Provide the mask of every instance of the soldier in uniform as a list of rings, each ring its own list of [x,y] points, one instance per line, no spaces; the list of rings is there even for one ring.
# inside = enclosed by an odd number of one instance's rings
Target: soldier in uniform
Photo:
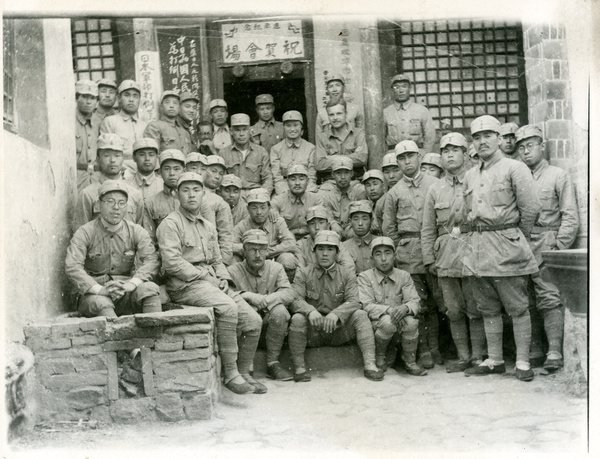
[[[263,230],[253,229],[243,233],[243,243],[245,260],[231,265],[228,270],[234,283],[242,298],[258,312],[263,319],[263,327],[267,351],[267,376],[272,379],[283,381],[293,380],[293,375],[279,363],[279,359],[284,340],[287,333],[290,316],[288,308],[294,298],[294,292],[283,268],[279,263],[266,259],[269,242],[268,236]]]
[[[114,317],[126,314],[157,312],[161,311],[158,286],[150,280],[158,273],[159,265],[158,256],[146,231],[140,226],[124,219],[128,200],[129,189],[122,181],[106,180],[98,189],[99,216],[81,227],[75,232],[68,249],[65,264],[65,273],[77,291],[77,309],[85,317],[105,316]],[[138,261],[134,268],[134,260]]]
[[[402,353],[401,361],[403,367],[408,374],[416,376],[426,376],[427,372],[416,363],[416,354],[418,342],[418,321],[415,316],[418,316],[420,300],[409,272],[394,268],[395,248],[393,240],[388,237],[377,237],[372,240],[370,247],[374,267],[364,271],[358,275],[358,288],[359,298],[373,325],[376,351],[376,365],[384,372],[387,368],[386,352],[395,334],[399,333],[401,337]]]
[[[440,154],[434,153],[425,154],[421,163],[420,169],[423,173],[431,175],[436,178],[441,178],[442,174],[444,170],[442,166],[442,159]]]
[[[474,301],[469,277],[463,277],[463,254],[468,243],[467,234],[471,229],[464,220],[464,180],[468,143],[464,136],[458,133],[450,133],[443,136],[440,142],[442,161],[446,174],[444,178],[430,186],[425,197],[421,235],[423,258],[423,262],[430,274],[437,276],[449,320],[452,337],[458,353],[458,361],[449,362],[446,367],[447,373],[465,371],[471,363],[480,364],[485,350],[485,336],[483,320]],[[469,349],[469,335],[471,344],[472,354]]]
[[[157,234],[163,268],[168,276],[166,287],[170,298],[176,303],[200,307],[212,307],[215,313],[216,321],[218,351],[221,358],[225,387],[238,394],[255,393],[265,393],[268,388],[250,376],[250,367],[253,361],[260,336],[262,320],[258,313],[242,299],[238,293],[233,291],[231,278],[221,259],[221,252],[218,246],[216,228],[200,214],[203,192],[202,179],[197,173],[185,172],[179,178],[177,185],[177,197],[181,205],[177,210],[168,215],[157,229]]]
[[[403,175],[398,166],[397,157],[395,148],[384,155],[382,162],[382,170],[385,180],[386,186],[388,191],[393,188]]]
[[[564,328],[564,317],[559,291],[552,282],[541,256],[542,251],[570,249],[575,240],[579,225],[577,207],[573,187],[568,175],[563,169],[549,165],[544,156],[544,144],[541,129],[532,125],[525,125],[516,132],[516,148],[522,160],[529,168],[533,177],[535,190],[542,204],[542,209],[539,217],[531,231],[530,245],[539,269],[539,274],[532,274],[530,289],[534,291],[535,301],[530,307],[532,326],[531,365],[535,366],[542,365],[541,361],[534,363],[534,359],[543,361],[544,368],[551,372],[563,367],[562,345]],[[548,354],[544,357],[541,346],[542,322],[548,342]]]
[[[275,192],[278,196],[288,190],[286,179],[292,165],[300,164],[306,168],[308,175],[308,190],[312,192],[317,190],[316,181],[315,156],[315,145],[305,140],[301,137],[303,133],[303,118],[299,111],[288,111],[283,114],[283,123],[284,139],[280,142],[272,147],[270,151],[270,158],[275,190]]]
[[[269,155],[265,149],[259,145],[250,142],[249,135],[250,117],[245,114],[234,114],[231,118],[231,130],[234,143],[227,147],[219,150],[219,155],[224,158],[227,172],[236,175],[242,179],[243,195],[248,190],[259,188],[266,189],[270,196],[273,189],[273,181],[270,164]]]
[[[258,122],[250,127],[250,140],[266,149],[269,154],[272,147],[280,142],[284,137],[283,125],[282,122],[276,121],[274,117],[275,106],[273,96],[269,94],[263,94],[255,97],[255,102],[256,112],[259,118]]]
[[[221,184],[220,193],[221,196],[229,206],[231,211],[234,227],[240,223],[243,220],[249,216],[246,203],[241,197],[241,192],[242,182],[240,178],[232,174],[225,175]]]
[[[292,315],[288,339],[294,370],[294,380],[300,382],[310,381],[310,374],[306,367],[304,356],[306,347],[338,346],[355,338],[361,351],[364,364],[364,377],[374,381],[381,381],[385,375],[377,367],[375,361],[375,345],[372,325],[366,312],[361,309],[355,273],[350,269],[342,267],[335,260],[340,247],[340,236],[333,231],[323,230],[316,235],[314,248],[318,262],[299,269],[293,284],[295,299],[290,307]]]
[[[198,124],[197,131],[198,142],[199,142],[198,148],[201,153],[206,156],[217,154],[217,150],[214,145],[213,138],[214,133],[213,128],[213,123],[205,121]]]
[[[75,124],[76,140],[76,145],[77,189],[79,193],[86,187],[91,184],[91,177],[94,172],[94,168],[97,150],[97,130],[94,126],[93,119],[93,114],[98,98],[98,89],[96,83],[90,80],[78,80],[75,88],[76,96],[76,120]]]
[[[385,199],[384,196],[386,192],[385,178],[381,170],[373,169],[365,173],[362,178],[362,183],[364,187],[367,198],[372,202],[373,208],[373,217],[370,231],[374,234],[380,234],[383,217]]]
[[[326,80],[326,92],[329,98],[329,101],[342,101],[346,102],[346,119],[349,125],[353,128],[359,128],[364,129],[364,122],[362,113],[359,111],[358,106],[344,99],[345,81],[341,75],[335,74],[329,74]],[[315,133],[317,135],[320,133],[325,132],[330,122],[329,116],[325,107],[318,110]]]
[[[175,149],[180,151],[185,155],[193,151],[192,144],[192,139],[188,130],[180,124],[178,120],[180,111],[180,99],[179,94],[175,91],[169,90],[162,93],[161,98],[160,110],[161,114],[159,119],[149,123],[144,132],[144,137],[154,138],[159,144],[159,153],[168,149]]]
[[[519,128],[517,124],[510,122],[502,125],[500,129],[500,134],[501,138],[500,143],[500,149],[504,154],[508,158],[517,160],[521,160],[518,152],[516,146],[516,133]]]
[[[98,91],[98,104],[92,118],[92,122],[99,130],[99,126],[106,116],[110,116],[115,114],[114,106],[117,98],[117,85],[115,81],[111,79],[101,79],[97,81]]]
[[[436,134],[432,119],[428,109],[424,106],[414,102],[410,96],[411,88],[411,80],[409,74],[400,74],[394,76],[391,81],[391,85],[394,97],[394,102],[383,110],[386,132],[386,142],[389,148],[392,148],[400,142],[406,140],[411,140],[417,144],[421,152],[432,152],[436,138]]]
[[[209,105],[209,113],[211,118],[213,131],[213,145],[217,152],[218,152],[231,145],[232,141],[230,130],[227,124],[228,113],[227,104],[223,99],[212,99]]]
[[[464,259],[465,273],[474,276],[470,281],[477,306],[483,317],[488,349],[488,359],[478,366],[467,368],[465,375],[482,375],[506,372],[503,356],[503,331],[502,308],[512,317],[514,336],[516,347],[516,364],[515,373],[518,380],[531,381],[535,375],[530,367],[529,358],[531,339],[531,324],[528,309],[527,281],[529,275],[538,273],[538,267],[527,241],[541,208],[531,173],[525,164],[506,158],[499,148],[500,138],[500,122],[492,116],[486,115],[475,119],[471,124],[474,145],[482,164],[469,170],[465,175],[465,203],[466,223],[474,227],[469,236],[469,248]]]
[[[207,165],[207,157],[201,153],[195,152],[190,152],[186,157],[186,172],[194,172],[202,176],[203,176]]]
[[[198,106],[199,100],[197,96],[190,92],[182,92],[179,96],[180,103],[179,112],[177,119],[177,124],[185,129],[189,133],[191,141],[191,151],[195,151],[198,147],[198,140],[197,131],[194,124],[198,114]]]
[[[306,219],[308,209],[313,206],[323,204],[319,194],[307,191],[309,180],[309,174],[306,168],[300,164],[292,164],[287,171],[287,191],[273,198],[271,203],[273,208],[278,214],[284,218],[288,228],[296,238],[297,241],[308,235],[308,225]]]
[[[371,201],[365,200],[355,201],[350,203],[349,212],[350,223],[353,230],[353,236],[342,243],[342,247],[349,253],[354,263],[355,269],[355,273],[358,274],[373,267],[370,244],[374,237],[371,231],[371,227],[373,219],[373,206]]]
[[[443,364],[438,345],[438,322],[437,311],[442,301],[436,301],[436,279],[424,266],[421,243],[421,229],[425,196],[429,187],[438,182],[437,178],[420,172],[419,148],[414,141],[404,140],[396,146],[398,165],[404,175],[390,191],[385,202],[385,211],[383,217],[382,234],[391,237],[396,245],[396,266],[411,274],[421,300],[419,320],[419,364],[426,368],[432,368],[434,363]]]

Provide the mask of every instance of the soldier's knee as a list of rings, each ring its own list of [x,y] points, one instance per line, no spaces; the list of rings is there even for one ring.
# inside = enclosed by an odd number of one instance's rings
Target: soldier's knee
[[[85,295],[78,307],[79,313],[85,317],[108,316],[114,316],[116,315],[114,311],[115,306],[113,302],[109,297],[101,295],[93,295]]]
[[[306,317],[304,315],[297,313],[292,316],[290,322],[290,330],[301,332],[306,332],[307,330],[307,326],[308,322]]]
[[[279,324],[287,324],[290,320],[290,315],[287,309],[281,304],[274,307],[270,312],[270,316],[269,321]]]
[[[369,327],[371,327],[367,312],[361,309],[362,310],[357,310],[352,314],[351,318],[351,322],[356,325],[360,325],[369,324]]]
[[[415,317],[411,316],[406,316],[403,320],[403,325],[402,329],[404,333],[405,332],[409,333],[418,331],[419,322]]]
[[[146,298],[154,296],[160,296],[160,289],[158,285],[153,282],[144,282],[138,286],[135,292],[137,302]]]
[[[390,337],[397,331],[397,327],[393,323],[390,316],[386,314],[380,317],[377,323],[376,328],[383,336]]]

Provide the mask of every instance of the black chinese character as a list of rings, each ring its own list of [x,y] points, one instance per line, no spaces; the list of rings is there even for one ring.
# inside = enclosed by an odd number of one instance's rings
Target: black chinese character
[[[231,48],[229,44],[225,50],[226,54],[226,59],[228,59],[239,60],[241,53],[240,53],[238,45],[235,45]]]
[[[278,43],[270,43],[266,44],[267,53],[266,57],[271,57],[269,56],[275,57],[274,50],[277,44]]]
[[[245,51],[250,53],[250,57],[251,59],[255,59],[256,57],[256,52],[263,49],[258,47],[255,43],[252,42]]]

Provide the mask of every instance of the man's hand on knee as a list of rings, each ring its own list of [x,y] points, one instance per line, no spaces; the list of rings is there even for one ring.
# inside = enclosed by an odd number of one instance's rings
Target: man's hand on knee
[[[326,333],[331,333],[336,329],[337,325],[339,319],[337,315],[332,312],[331,312],[324,318],[323,323],[323,328]]]
[[[324,321],[324,317],[317,311],[313,311],[308,314],[308,319],[312,327],[319,330],[322,329]]]
[[[401,320],[408,315],[409,311],[408,306],[404,305],[399,305],[388,308],[388,311],[387,311],[391,318],[393,323],[397,323]]]

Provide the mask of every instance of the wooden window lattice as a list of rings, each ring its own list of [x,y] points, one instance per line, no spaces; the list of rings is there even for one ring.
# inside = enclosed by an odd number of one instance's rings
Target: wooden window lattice
[[[117,81],[116,52],[116,43],[114,39],[114,21],[107,19],[89,19],[76,19],[72,20],[72,38],[74,70],[78,80],[85,79],[96,81],[103,78],[108,78]]]

